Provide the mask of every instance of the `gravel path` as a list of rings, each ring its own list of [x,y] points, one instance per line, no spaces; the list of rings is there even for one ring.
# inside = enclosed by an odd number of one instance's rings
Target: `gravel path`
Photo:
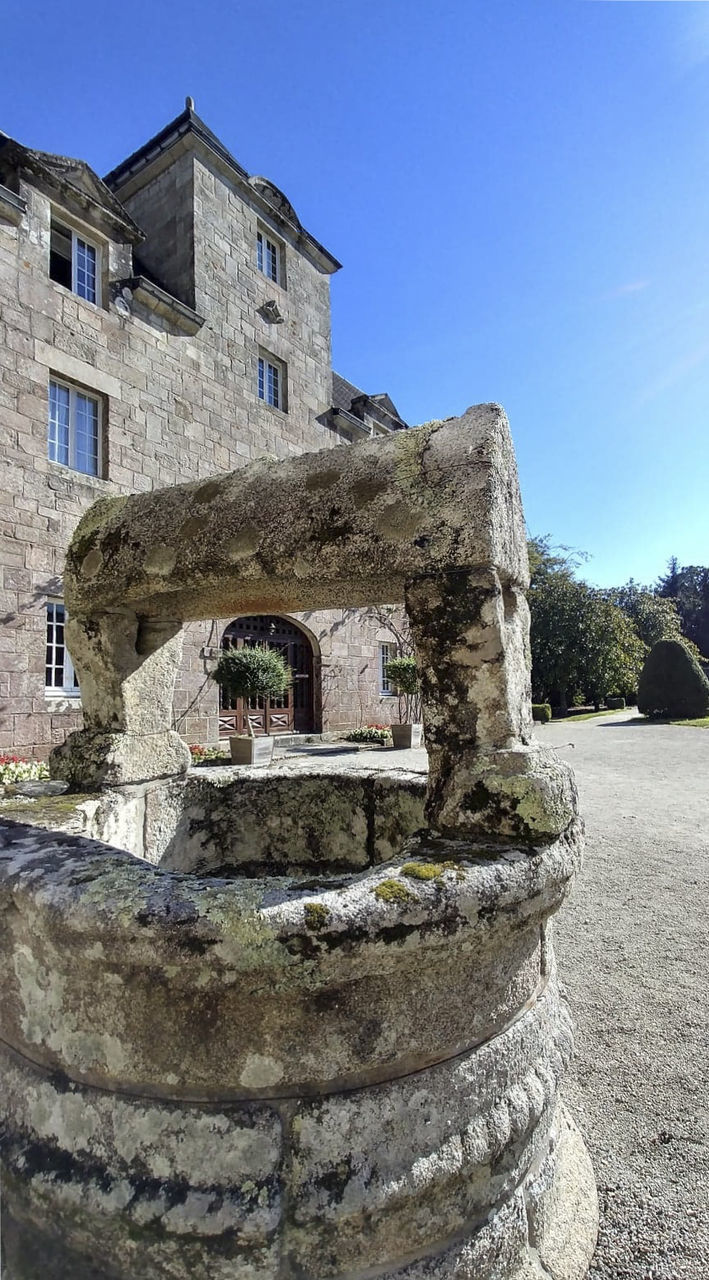
[[[577,1026],[577,1057],[566,1093],[591,1151],[599,1189],[602,1228],[590,1280],[709,1280],[709,805],[709,730],[650,724],[621,712],[616,718],[544,726],[537,735],[574,765],[588,831],[585,868],[555,927],[559,971]]]

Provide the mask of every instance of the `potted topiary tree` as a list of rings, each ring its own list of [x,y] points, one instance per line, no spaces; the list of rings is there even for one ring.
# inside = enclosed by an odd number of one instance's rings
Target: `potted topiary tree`
[[[270,763],[273,755],[274,739],[268,734],[268,724],[266,720],[264,737],[255,738],[248,710],[248,702],[261,697],[265,699],[281,697],[292,684],[292,672],[280,651],[263,646],[224,649],[211,676],[220,687],[228,689],[233,698],[242,698],[247,704],[247,718],[248,735],[234,735],[229,738],[231,756],[233,764],[266,765]]]
[[[387,664],[386,669],[387,676],[399,694],[399,715],[400,723],[391,725],[393,747],[400,749],[407,749],[421,746],[422,738],[420,678],[415,658],[409,656],[391,659]]]

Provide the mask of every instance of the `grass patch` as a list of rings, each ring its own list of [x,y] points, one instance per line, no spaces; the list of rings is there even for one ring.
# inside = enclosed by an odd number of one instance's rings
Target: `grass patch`
[[[604,717],[611,715],[618,715],[625,712],[634,711],[634,708],[622,708],[620,709],[614,709],[588,712],[580,714],[571,713],[567,716],[553,718],[552,723],[556,724],[561,723],[569,724]]]

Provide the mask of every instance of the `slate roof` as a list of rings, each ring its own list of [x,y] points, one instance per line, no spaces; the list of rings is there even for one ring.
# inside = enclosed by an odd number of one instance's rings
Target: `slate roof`
[[[390,397],[385,393],[378,393],[374,395],[369,395],[333,370],[332,379],[332,407],[347,413],[355,412],[352,407],[354,400],[360,400],[369,401],[384,411],[404,427],[408,426],[403,420]],[[355,413],[355,417],[361,415]]]
[[[333,407],[348,412],[351,410],[351,406],[353,399],[366,395],[360,389],[337,373],[333,370],[332,379],[332,399]]]
[[[121,184],[128,177],[151,161],[159,152],[167,150],[180,137],[190,131],[199,137],[222,159],[241,176],[248,179],[248,173],[195,111],[192,106],[187,106],[185,110],[153,137],[103,177],[106,184],[113,187]]]
[[[107,186],[118,191],[135,175],[150,164],[161,154],[167,152],[175,143],[188,134],[199,140],[239,179],[261,200],[277,224],[280,219],[294,231],[298,242],[309,244],[322,265],[330,272],[338,270],[342,265],[316,238],[303,227],[292,206],[282,191],[267,179],[259,175],[251,176],[195,111],[191,98],[187,100],[186,109],[152,138],[107,174],[104,179]]]

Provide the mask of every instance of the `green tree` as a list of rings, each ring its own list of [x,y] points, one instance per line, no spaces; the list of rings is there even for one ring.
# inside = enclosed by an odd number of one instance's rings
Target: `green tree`
[[[547,534],[529,539],[527,543],[531,584],[538,585],[552,576],[569,580],[575,579],[577,568],[588,558],[584,553],[564,545],[553,545],[551,535]]]
[[[549,701],[564,713],[573,697],[580,695],[598,706],[607,694],[618,694],[627,698],[633,695],[647,649],[638,635],[632,621],[607,594],[577,579],[575,573],[582,557],[566,548],[552,549],[549,537],[532,539],[530,546],[531,585],[529,595],[531,618],[532,682],[534,701]]]
[[[390,659],[385,672],[397,690],[399,697],[399,717],[401,723],[417,723],[421,718],[421,680],[416,661],[413,656],[404,656]]]
[[[647,649],[631,620],[624,611],[606,597],[604,592],[587,588],[588,594],[582,635],[580,639],[583,671],[582,686],[587,699],[598,709],[600,702],[610,695],[620,696],[628,700],[634,697]]]
[[[575,643],[581,627],[582,602],[579,584],[561,574],[552,573],[535,582],[528,593],[531,618],[532,687],[534,702],[549,701],[565,713],[570,698],[579,684],[580,668],[578,648]]]
[[[709,567],[693,565],[679,567],[676,557],[671,557],[666,574],[659,579],[656,590],[658,597],[673,600],[681,620],[683,633],[692,641],[702,655],[709,658]]]
[[[631,579],[623,587],[611,589],[606,593],[608,599],[622,609],[632,623],[640,639],[649,649],[660,640],[683,639],[681,619],[674,600],[655,594],[650,589],[640,586]]]

